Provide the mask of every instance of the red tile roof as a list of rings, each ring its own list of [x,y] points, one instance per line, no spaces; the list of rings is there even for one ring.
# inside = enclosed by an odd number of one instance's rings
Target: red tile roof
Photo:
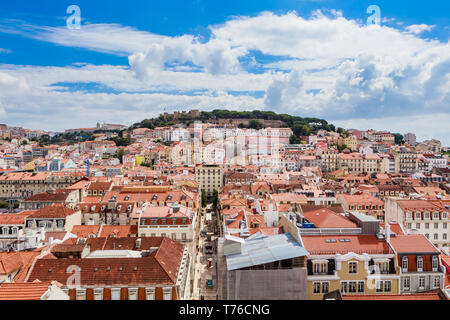
[[[40,300],[41,298],[47,291],[51,285],[50,281],[45,282],[40,282],[18,283],[4,283],[0,285],[0,300]]]
[[[138,234],[138,229],[136,225],[124,225],[120,226],[108,225],[104,225],[102,228],[101,232],[99,237],[108,237],[111,235],[113,235],[117,237],[129,237],[134,234]]]
[[[372,254],[389,254],[393,252],[386,242],[378,239],[375,235],[302,235],[302,240],[305,248],[311,255],[330,254],[337,254],[335,253],[345,254],[351,252],[359,254],[365,253]],[[348,239],[348,242],[342,242],[343,239]],[[335,242],[327,242],[327,240],[335,240]]]
[[[395,237],[391,237],[390,242],[392,246],[397,253],[440,253],[440,251],[436,248],[433,245],[424,235],[415,235],[409,234],[407,235],[399,235]]]
[[[327,208],[322,208],[303,213],[304,218],[308,220],[309,222],[314,223],[315,226],[319,228],[357,228],[358,226],[357,224]]]
[[[66,207],[61,204],[53,204],[55,205],[45,207],[37,211],[28,217],[33,219],[40,218],[64,218],[77,212],[77,210],[72,209],[68,207]]]
[[[80,238],[88,238],[90,234],[91,236],[93,233],[96,237],[100,229],[100,225],[75,225],[70,232]]]
[[[61,283],[66,283],[71,274],[66,271],[69,266],[76,265],[81,268],[81,285],[140,285],[144,284],[161,285],[165,284],[172,285],[176,283],[179,268],[184,248],[182,244],[174,241],[168,238],[164,238],[161,242],[160,246],[154,252],[147,256],[139,258],[87,258],[81,259],[77,258],[73,259],[38,259],[30,275],[29,282],[37,279],[44,281],[56,280]]]

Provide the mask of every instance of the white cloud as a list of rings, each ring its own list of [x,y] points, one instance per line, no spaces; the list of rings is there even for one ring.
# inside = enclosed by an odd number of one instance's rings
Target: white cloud
[[[27,118],[36,123],[50,123],[42,115],[51,114],[53,118],[71,115],[57,124],[70,126],[71,121],[83,125],[82,114],[89,114],[88,118],[107,116],[130,121],[137,121],[147,116],[147,110],[158,114],[163,106],[170,108],[196,107],[210,109],[215,107],[236,108],[262,108],[305,116],[316,116],[340,122],[349,119],[366,119],[366,124],[379,119],[419,119],[423,117],[433,121],[447,118],[432,115],[450,113],[450,44],[436,40],[424,39],[419,36],[423,31],[429,31],[434,26],[414,25],[401,29],[388,26],[366,26],[362,21],[346,19],[340,10],[314,11],[310,17],[301,17],[294,12],[278,15],[267,11],[255,17],[234,17],[222,24],[210,26],[211,38],[204,41],[190,34],[173,37],[159,35],[116,24],[85,24],[79,31],[62,28],[33,26],[24,24],[0,26],[0,32],[16,33],[25,36],[66,46],[76,47],[128,57],[130,66],[96,66],[79,63],[64,68],[0,65],[0,88],[8,118],[17,119],[26,115],[26,108],[34,108],[43,114],[33,113]],[[122,94],[112,94],[107,91],[96,93],[89,91],[63,92],[64,86],[55,87],[50,85],[61,82],[76,83],[97,83]],[[429,132],[438,134],[437,138],[448,136],[444,126],[428,122]],[[258,73],[247,72],[246,67],[260,69]],[[260,92],[257,99],[251,95],[254,91]],[[22,94],[15,93],[9,89],[21,90]],[[392,125],[409,122],[392,121]],[[57,111],[64,107],[64,112]]]
[[[417,24],[413,25],[412,25],[405,27],[405,31],[406,30],[409,32],[417,35],[424,32],[425,31],[430,32],[435,26],[435,25]]]
[[[4,53],[8,54],[12,53],[12,51],[8,49],[0,48],[0,53]]]

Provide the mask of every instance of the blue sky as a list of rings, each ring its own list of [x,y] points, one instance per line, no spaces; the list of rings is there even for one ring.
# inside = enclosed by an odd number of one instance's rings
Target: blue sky
[[[435,0],[423,1],[300,0],[260,1],[140,1],[136,0],[120,1],[20,1],[0,3],[0,122],[28,127],[55,130],[83,126],[93,126],[97,121],[129,124],[171,110],[195,108],[209,110],[220,107],[237,110],[263,109],[305,116],[317,116],[347,128],[386,129],[401,133],[416,132],[419,139],[437,138],[449,145],[450,93],[449,3]],[[79,31],[66,28],[67,7],[73,4],[80,6],[82,22]],[[369,15],[366,10],[369,5],[378,5],[381,15],[381,26],[366,26]]]

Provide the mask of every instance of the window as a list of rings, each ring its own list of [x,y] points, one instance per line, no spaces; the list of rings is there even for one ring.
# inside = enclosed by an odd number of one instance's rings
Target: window
[[[433,213],[433,219],[439,219],[439,214],[440,213],[437,212]]]
[[[438,235],[436,232],[434,235],[434,240],[438,240]]]
[[[416,229],[420,229],[420,223],[416,223]]]
[[[103,288],[94,288],[94,300],[103,300]]]
[[[349,262],[349,273],[357,273],[357,262]]]
[[[430,217],[430,213],[428,212],[426,212],[424,217],[425,219],[429,219]]]
[[[412,219],[412,214],[413,213],[409,212],[407,214],[407,219]]]
[[[447,223],[443,223],[443,228],[446,229],[447,229]]]
[[[85,300],[86,298],[86,289],[76,289],[76,300]]]
[[[166,288],[163,288],[163,300],[172,300],[172,288],[170,287]]]
[[[329,283],[327,282],[322,282],[322,293],[328,293],[329,289]]]
[[[429,238],[429,234],[427,232],[425,235],[428,240]]]
[[[128,291],[128,300],[137,300],[138,294],[138,289],[136,288],[129,288]]]
[[[425,225],[425,229],[429,229],[429,223],[426,223]]]
[[[345,293],[349,292],[347,290],[347,282],[342,282],[341,285],[341,293]]]
[[[418,285],[419,289],[423,290],[425,287],[425,277],[421,277],[423,276],[419,277]]]
[[[155,300],[155,288],[146,288],[146,299],[149,300]]]
[[[376,292],[382,292],[383,290],[383,281],[377,280],[376,283]]]
[[[391,290],[391,282],[389,279],[388,281],[384,281],[384,292],[390,292]]]
[[[121,289],[119,288],[112,288],[111,291],[111,300],[120,300],[121,293]]]
[[[438,223],[434,223],[434,229],[438,229]]]
[[[349,292],[352,293],[356,293],[356,281],[350,281],[349,284]]]
[[[440,277],[438,276],[436,277],[434,277],[433,281],[433,285],[435,288],[439,288],[440,286]]]
[[[447,219],[447,212],[442,212],[442,219]]]
[[[402,268],[405,273],[408,269],[408,257],[404,256],[402,259]]]
[[[313,286],[314,288],[314,289],[313,293],[317,294],[321,292],[320,291],[321,283],[319,282],[314,282]]]
[[[447,240],[447,233],[443,233],[443,240]]]
[[[432,259],[432,267],[433,271],[437,271],[438,265],[438,258],[437,256],[433,256]]]
[[[407,223],[407,229],[411,229],[412,228],[412,224],[411,223]]]
[[[422,272],[423,270],[423,258],[420,256],[418,256],[417,259],[417,270],[418,272]]]
[[[358,284],[358,291],[359,293],[363,293],[364,291],[364,281],[359,281]]]
[[[421,216],[420,212],[416,212],[415,216],[415,220],[416,219],[420,220]]]
[[[410,279],[409,277],[405,277],[403,280],[403,288],[405,291],[409,291],[410,287]]]

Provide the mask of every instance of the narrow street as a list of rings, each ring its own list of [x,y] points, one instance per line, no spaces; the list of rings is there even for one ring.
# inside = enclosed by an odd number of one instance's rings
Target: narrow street
[[[217,222],[216,217],[211,214],[207,214],[205,210],[200,217],[200,232],[197,233],[198,241],[199,251],[196,257],[195,266],[194,277],[193,294],[192,298],[195,300],[201,300],[202,298],[206,300],[216,300],[217,294],[216,255],[217,250],[216,245],[216,241],[217,237],[214,233]],[[211,217],[211,219],[207,221],[207,217]]]

